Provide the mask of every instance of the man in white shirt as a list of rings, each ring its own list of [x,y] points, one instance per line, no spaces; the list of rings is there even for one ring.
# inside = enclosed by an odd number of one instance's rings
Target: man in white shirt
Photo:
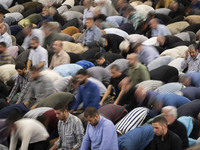
[[[33,29],[33,25],[32,24],[28,26],[23,29],[23,32],[26,36],[22,45],[22,46],[25,50],[29,48],[30,46],[29,47],[30,42],[33,37],[37,37],[39,38],[39,42],[41,46],[42,45],[44,40],[44,32],[42,30],[38,29]]]
[[[32,49],[31,49],[28,59],[27,65],[27,69],[30,70],[31,65],[36,67],[41,70],[47,69],[48,67],[48,54],[47,50],[40,46],[39,42],[39,38],[35,37],[34,36],[30,42],[30,45]]]
[[[83,23],[85,26],[86,19],[89,18],[93,18],[94,16],[94,8],[90,5],[92,5],[92,1],[90,0],[84,0],[83,4],[84,4],[85,7],[83,17]]]
[[[27,119],[29,118],[20,119],[15,115],[10,115],[6,121],[8,125],[11,132],[11,134],[9,150],[15,150],[17,145],[18,139],[20,139],[22,143],[21,144],[20,150],[47,150],[49,145],[48,139],[49,135],[46,129],[43,124],[38,121],[34,119]]]
[[[11,46],[12,46],[12,41],[11,37],[6,31],[6,25],[3,23],[1,23],[0,26],[0,42],[5,42],[7,46],[7,48]]]
[[[155,18],[150,20],[149,24],[151,28],[152,29],[151,34],[152,37],[156,37],[160,35],[166,36],[167,35],[171,35],[171,33],[168,28],[164,25],[160,24],[158,19]]]

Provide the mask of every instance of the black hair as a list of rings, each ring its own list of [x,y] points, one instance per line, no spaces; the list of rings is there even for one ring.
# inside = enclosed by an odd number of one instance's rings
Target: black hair
[[[84,76],[88,75],[88,72],[86,70],[82,69],[81,69],[75,74],[78,75],[84,75]]]
[[[89,107],[86,108],[84,112],[84,117],[87,118],[88,116],[92,118],[96,116],[97,115],[99,115],[97,108],[89,106]]]
[[[24,63],[19,62],[19,64],[18,62],[15,66],[15,70],[19,69],[22,70],[25,68],[26,70],[26,67]]]
[[[152,123],[159,123],[161,125],[165,125],[163,124],[167,125],[168,124],[167,121],[164,116],[159,116],[155,118]]]
[[[30,69],[30,71],[37,71],[38,73],[39,69],[37,67],[33,66],[31,66]]]
[[[103,53],[99,52],[97,52],[94,57],[96,61],[97,60],[103,58],[105,58]]]
[[[6,48],[7,46],[5,42],[0,42],[0,46],[2,46]]]

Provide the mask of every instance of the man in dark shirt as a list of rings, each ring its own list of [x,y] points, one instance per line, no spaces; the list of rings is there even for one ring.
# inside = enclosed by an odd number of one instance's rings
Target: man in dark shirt
[[[171,66],[165,65],[163,66],[162,66],[158,68],[151,71],[150,72],[150,76],[151,80],[159,80],[165,83],[176,82],[178,82],[178,70],[175,68]]]
[[[164,36],[160,35],[157,37],[157,40],[160,46],[166,49],[173,48],[173,46],[171,46],[179,42],[181,42],[183,41],[179,38],[175,36],[171,35]]]
[[[120,72],[120,70],[119,66],[114,64],[115,65],[112,65],[110,70],[111,74],[111,77],[110,84],[109,84],[105,94],[104,95],[100,102],[101,107],[102,106],[104,102],[107,98],[111,92],[113,87],[114,87],[115,91],[115,99],[116,99],[114,103],[114,104],[118,104],[118,103],[123,95],[124,94],[123,90],[120,90],[118,86],[121,81],[121,80],[125,78],[125,75]]]
[[[104,68],[108,66],[110,63],[111,62],[108,62],[105,58],[104,54],[100,52],[98,52],[97,54],[96,52],[94,59],[95,57],[96,63],[95,64],[96,66],[100,66]]]
[[[173,132],[177,134],[180,138],[182,140],[183,146],[184,149],[188,147],[188,144],[187,131],[185,127],[182,123],[177,120],[177,109],[175,107],[171,106],[167,106],[163,108],[162,107],[162,112],[164,116],[168,123],[168,129]]]
[[[167,121],[163,116],[159,116],[154,119],[152,125],[154,129],[155,135],[152,141],[151,145],[150,150],[182,150],[182,144],[181,140],[176,134],[169,130],[168,131],[167,125]]]

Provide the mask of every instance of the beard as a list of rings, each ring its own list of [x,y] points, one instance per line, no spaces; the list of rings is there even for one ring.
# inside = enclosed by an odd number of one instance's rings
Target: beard
[[[35,50],[36,49],[38,48],[36,47],[30,47]]]
[[[80,82],[80,85],[83,85],[84,84],[86,80],[84,80]]]
[[[24,72],[21,74],[19,75],[23,77],[25,76],[25,72]]]

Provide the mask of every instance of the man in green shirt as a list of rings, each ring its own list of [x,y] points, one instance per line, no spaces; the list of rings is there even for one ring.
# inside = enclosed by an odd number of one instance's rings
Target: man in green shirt
[[[127,56],[129,67],[128,72],[127,70],[127,75],[130,77],[133,84],[134,85],[135,85],[141,82],[146,80],[150,80],[150,76],[148,71],[146,67],[147,66],[145,66],[138,62],[138,55],[133,53],[134,54],[131,54]]]

